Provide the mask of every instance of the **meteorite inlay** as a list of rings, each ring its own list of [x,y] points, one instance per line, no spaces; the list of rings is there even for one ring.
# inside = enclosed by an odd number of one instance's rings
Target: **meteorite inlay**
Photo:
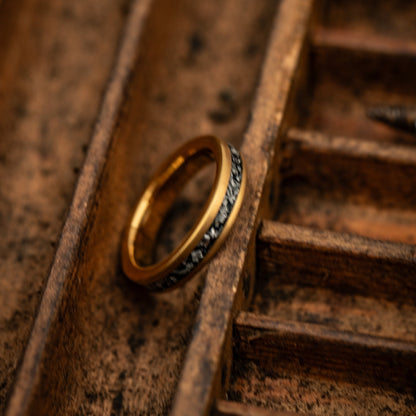
[[[232,145],[228,144],[231,152],[231,172],[229,181],[224,199],[216,216],[211,225],[201,240],[184,261],[174,270],[167,276],[159,281],[146,285],[149,290],[156,291],[160,291],[165,290],[177,284],[183,279],[200,264],[222,232],[236,201],[241,186],[243,175],[243,166],[241,157],[238,151]]]

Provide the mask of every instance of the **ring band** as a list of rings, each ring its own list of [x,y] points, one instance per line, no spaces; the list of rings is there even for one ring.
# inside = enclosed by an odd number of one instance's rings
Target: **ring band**
[[[173,288],[185,282],[197,272],[216,253],[232,227],[242,203],[246,182],[246,175],[243,158],[231,144],[227,145],[215,136],[202,136],[191,140],[178,149],[160,168],[153,177],[138,202],[129,222],[122,243],[121,256],[123,272],[132,280],[154,291],[161,291]],[[159,230],[176,197],[189,179],[211,161],[216,161],[216,174],[211,192],[198,220],[174,250],[160,261],[153,263],[153,254]]]

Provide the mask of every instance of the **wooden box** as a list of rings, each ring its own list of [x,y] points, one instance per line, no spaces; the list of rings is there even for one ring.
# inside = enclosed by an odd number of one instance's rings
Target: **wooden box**
[[[416,159],[415,136],[367,118],[366,108],[379,104],[416,105],[416,35],[415,30],[416,4],[407,1],[215,0],[209,2],[185,0],[89,0],[82,2],[31,0],[1,0],[0,5],[0,187],[1,260],[0,411],[8,416],[27,415],[293,415],[416,414],[416,368],[415,245],[416,237]],[[127,280],[120,268],[120,239],[129,213],[153,171],[182,141],[206,132],[222,137],[240,149],[247,162],[248,188],[241,213],[223,248],[199,275],[183,287],[167,294],[152,294]],[[205,183],[194,183],[179,201],[177,212],[195,213],[204,201]],[[168,232],[160,250],[171,250],[177,232],[188,225],[183,218]]]

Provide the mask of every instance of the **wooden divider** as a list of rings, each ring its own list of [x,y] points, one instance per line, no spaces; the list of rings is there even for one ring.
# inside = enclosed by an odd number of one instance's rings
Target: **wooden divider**
[[[352,202],[366,203],[383,207],[399,207],[403,209],[412,209],[416,204],[416,195],[414,191],[416,172],[416,151],[413,146],[384,143],[356,138],[333,136],[318,132],[293,128],[288,131],[284,144],[281,171],[282,180],[289,180],[293,177],[302,177],[309,186],[324,190],[325,194],[337,199],[347,199]]]
[[[253,406],[244,405],[240,403],[236,402],[229,401],[223,400],[218,400],[215,405],[215,409],[214,414],[220,416],[292,416],[299,415],[299,413],[290,412],[282,411],[276,411]],[[306,414],[302,414],[302,415],[306,416]]]
[[[413,136],[370,120],[365,113],[368,106],[380,103],[412,104],[416,93],[413,77],[415,41],[392,33],[399,30],[396,23],[404,19],[402,8],[393,2],[385,2],[381,9],[393,13],[381,19],[381,13],[370,13],[371,5],[366,3],[325,1],[316,5],[303,81],[295,83],[293,94],[298,106],[288,107],[287,123],[275,169],[278,186],[279,203],[273,220],[264,218],[257,235],[257,284],[254,298],[247,312],[240,312],[234,320],[233,345],[233,365],[225,402],[218,402],[217,408],[236,414],[245,406],[256,414],[266,408],[271,412],[293,411],[297,414],[379,414],[383,412],[411,415],[416,410],[413,398],[416,370],[415,320],[415,201],[414,196],[416,165]]]
[[[317,375],[335,379],[339,379],[353,383],[375,383],[379,385],[410,388],[414,385],[414,376],[416,369],[416,345],[382,338],[329,329],[322,325],[293,322],[285,322],[278,319],[245,312],[241,312],[235,321],[236,354],[249,360],[258,361],[267,366],[288,367],[301,374],[305,372],[309,375]]]
[[[372,33],[359,33],[352,29],[340,29],[326,28],[321,26],[314,31],[312,40],[314,47],[321,48],[326,48],[341,49],[370,54],[377,54],[395,57],[402,56],[414,57],[416,54],[416,41],[412,39],[407,40],[394,38],[387,36],[379,35]]]
[[[353,293],[376,297],[381,296],[392,300],[413,303],[416,296],[416,283],[413,278],[415,274],[415,251],[413,245],[376,240],[356,235],[316,229],[271,221],[264,221],[259,233],[258,242],[258,274],[260,279],[265,276],[272,276],[283,284],[299,284],[314,287],[321,287],[334,289],[340,292]]]
[[[374,32],[365,36],[349,27],[331,27],[324,9],[330,2],[307,0],[282,0],[278,2],[211,2],[204,4],[187,0],[133,0],[119,52],[44,291],[40,306],[7,408],[7,415],[134,413],[185,415],[285,416],[345,407],[344,394],[349,388],[365,396],[377,390],[385,410],[393,401],[401,411],[414,408],[416,345],[406,331],[413,326],[410,317],[397,337],[379,336],[368,331],[340,329],[328,322],[315,323],[243,311],[255,310],[258,285],[274,279],[274,286],[327,290],[342,298],[355,294],[413,312],[416,287],[414,268],[416,260],[411,234],[414,229],[416,155],[411,134],[400,135],[367,119],[363,110],[367,104],[358,91],[363,88],[370,103],[379,98],[394,97],[410,102],[415,96],[406,88],[413,76],[416,43]],[[248,170],[248,188],[240,215],[223,248],[198,277],[183,288],[168,294],[154,295],[128,282],[119,269],[119,243],[127,216],[154,167],[182,141],[209,129],[241,148]],[[367,216],[354,228],[327,217],[333,203],[339,212],[367,210]],[[308,388],[307,377],[318,381],[313,394],[299,397],[284,390]],[[370,216],[386,215],[386,229],[379,233]],[[348,385],[333,402],[329,398],[337,383]],[[272,292],[266,301],[278,304]],[[202,202],[190,195],[195,206]],[[203,191],[196,183],[193,190]]]

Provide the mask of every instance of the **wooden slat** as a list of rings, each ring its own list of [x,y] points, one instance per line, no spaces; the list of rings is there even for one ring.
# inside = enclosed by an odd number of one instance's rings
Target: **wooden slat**
[[[91,142],[89,150],[63,231],[38,312],[9,403],[6,414],[10,416],[25,415],[40,377],[43,355],[51,324],[57,313],[65,287],[70,281],[79,260],[83,239],[88,230],[88,219],[96,203],[97,189],[100,185],[101,177],[106,161],[106,155],[111,144],[112,135],[126,91],[132,69],[136,61],[139,41],[143,26],[151,4],[151,0],[138,0],[133,2],[115,67],[102,104],[99,118]]]
[[[370,162],[374,160],[381,164],[392,165],[389,169],[393,169],[397,166],[416,166],[416,150],[414,146],[402,145],[369,141],[364,138],[358,138],[329,135],[318,131],[308,130],[297,128],[292,128],[287,131],[286,142],[289,144],[297,145],[300,151],[304,150],[313,153],[324,153],[330,156],[335,155],[343,155],[352,159],[362,159],[366,162]],[[396,174],[393,170],[392,174]]]
[[[306,416],[305,412],[304,414],[282,411],[271,410],[255,406],[251,406],[243,404],[237,402],[222,400],[218,400],[215,405],[214,415],[221,416],[289,416],[302,415]]]
[[[293,177],[302,177],[306,183],[339,199],[347,199],[353,202],[367,202],[381,206],[408,208],[416,207],[416,195],[414,191],[416,183],[416,148],[412,146],[399,145],[346,137],[334,136],[314,131],[293,128],[288,131],[285,143],[281,173],[283,180]]]
[[[238,355],[267,365],[287,367],[291,368],[298,372],[338,378],[352,383],[375,383],[379,385],[409,387],[413,387],[415,382],[416,366],[416,345],[383,338],[375,337],[348,332],[333,330],[321,325],[295,322],[285,322],[265,316],[245,312],[241,312],[236,319],[234,327],[235,341],[235,348]]]
[[[405,244],[374,240],[356,235],[339,233],[325,230],[315,230],[310,228],[270,221],[264,221],[259,233],[257,246],[259,270],[258,274],[260,280],[262,275],[275,276],[284,283],[323,287],[343,291],[358,293],[373,297],[381,296],[398,301],[407,301],[413,303],[416,296],[416,256],[414,246]]]
[[[318,193],[301,187],[293,187],[294,192],[288,192],[290,187],[284,187],[284,195],[278,216],[279,221],[309,227],[316,229],[329,230],[342,233],[351,233],[375,239],[410,244],[416,244],[416,212],[410,210],[390,209],[376,207],[363,204],[356,204],[345,201],[326,198]]]
[[[414,25],[415,5],[413,2],[405,1],[389,1],[379,2],[376,8],[372,2],[363,2],[346,0],[328,1],[324,0],[321,4],[324,11],[320,20],[321,24],[329,28],[342,28],[354,31],[360,33],[388,34],[395,37],[409,39],[414,39],[415,29]]]
[[[278,367],[248,360],[242,357],[236,361],[234,366],[236,373],[233,377],[232,383],[228,391],[228,397],[234,400],[252,405],[280,410],[292,411],[299,414],[324,415],[334,414],[347,416],[358,415],[377,416],[384,413],[402,415],[413,415],[415,411],[414,391],[411,386],[407,388],[397,385],[384,386],[379,382],[367,383],[352,383],[333,376],[329,377],[324,377],[317,374],[309,374],[305,371],[301,372],[297,368]]]
[[[397,104],[410,105],[414,102],[413,93],[413,75],[416,69],[416,63],[414,51],[414,40],[384,38],[370,33],[360,33],[352,30],[322,28],[317,27],[312,33],[311,47],[312,55],[310,72],[312,76],[308,91],[313,91],[312,99],[307,111],[307,126],[337,135],[361,137],[371,140],[414,143],[414,136],[389,128],[366,118],[366,106],[376,104]]]
[[[197,318],[183,371],[172,410],[172,415],[181,416],[185,414],[204,415],[209,413],[214,395],[219,388],[223,353],[230,331],[233,312],[242,301],[244,270],[252,274],[254,263],[252,256],[247,258],[247,253],[253,253],[254,236],[258,218],[259,208],[267,175],[275,153],[276,139],[280,132],[280,127],[287,104],[304,42],[313,1],[307,0],[284,0],[280,6],[273,30],[251,121],[241,150],[249,168],[246,201],[226,245],[209,265],[206,282]]]
[[[361,33],[352,29],[330,28],[326,28],[321,26],[314,29],[312,38],[312,42],[315,47],[322,48],[333,48],[343,50],[357,51],[366,53],[387,55],[396,57],[401,56],[407,56],[412,57],[416,56],[416,42],[411,39],[405,40],[401,39],[397,39],[379,34],[371,33]]]

